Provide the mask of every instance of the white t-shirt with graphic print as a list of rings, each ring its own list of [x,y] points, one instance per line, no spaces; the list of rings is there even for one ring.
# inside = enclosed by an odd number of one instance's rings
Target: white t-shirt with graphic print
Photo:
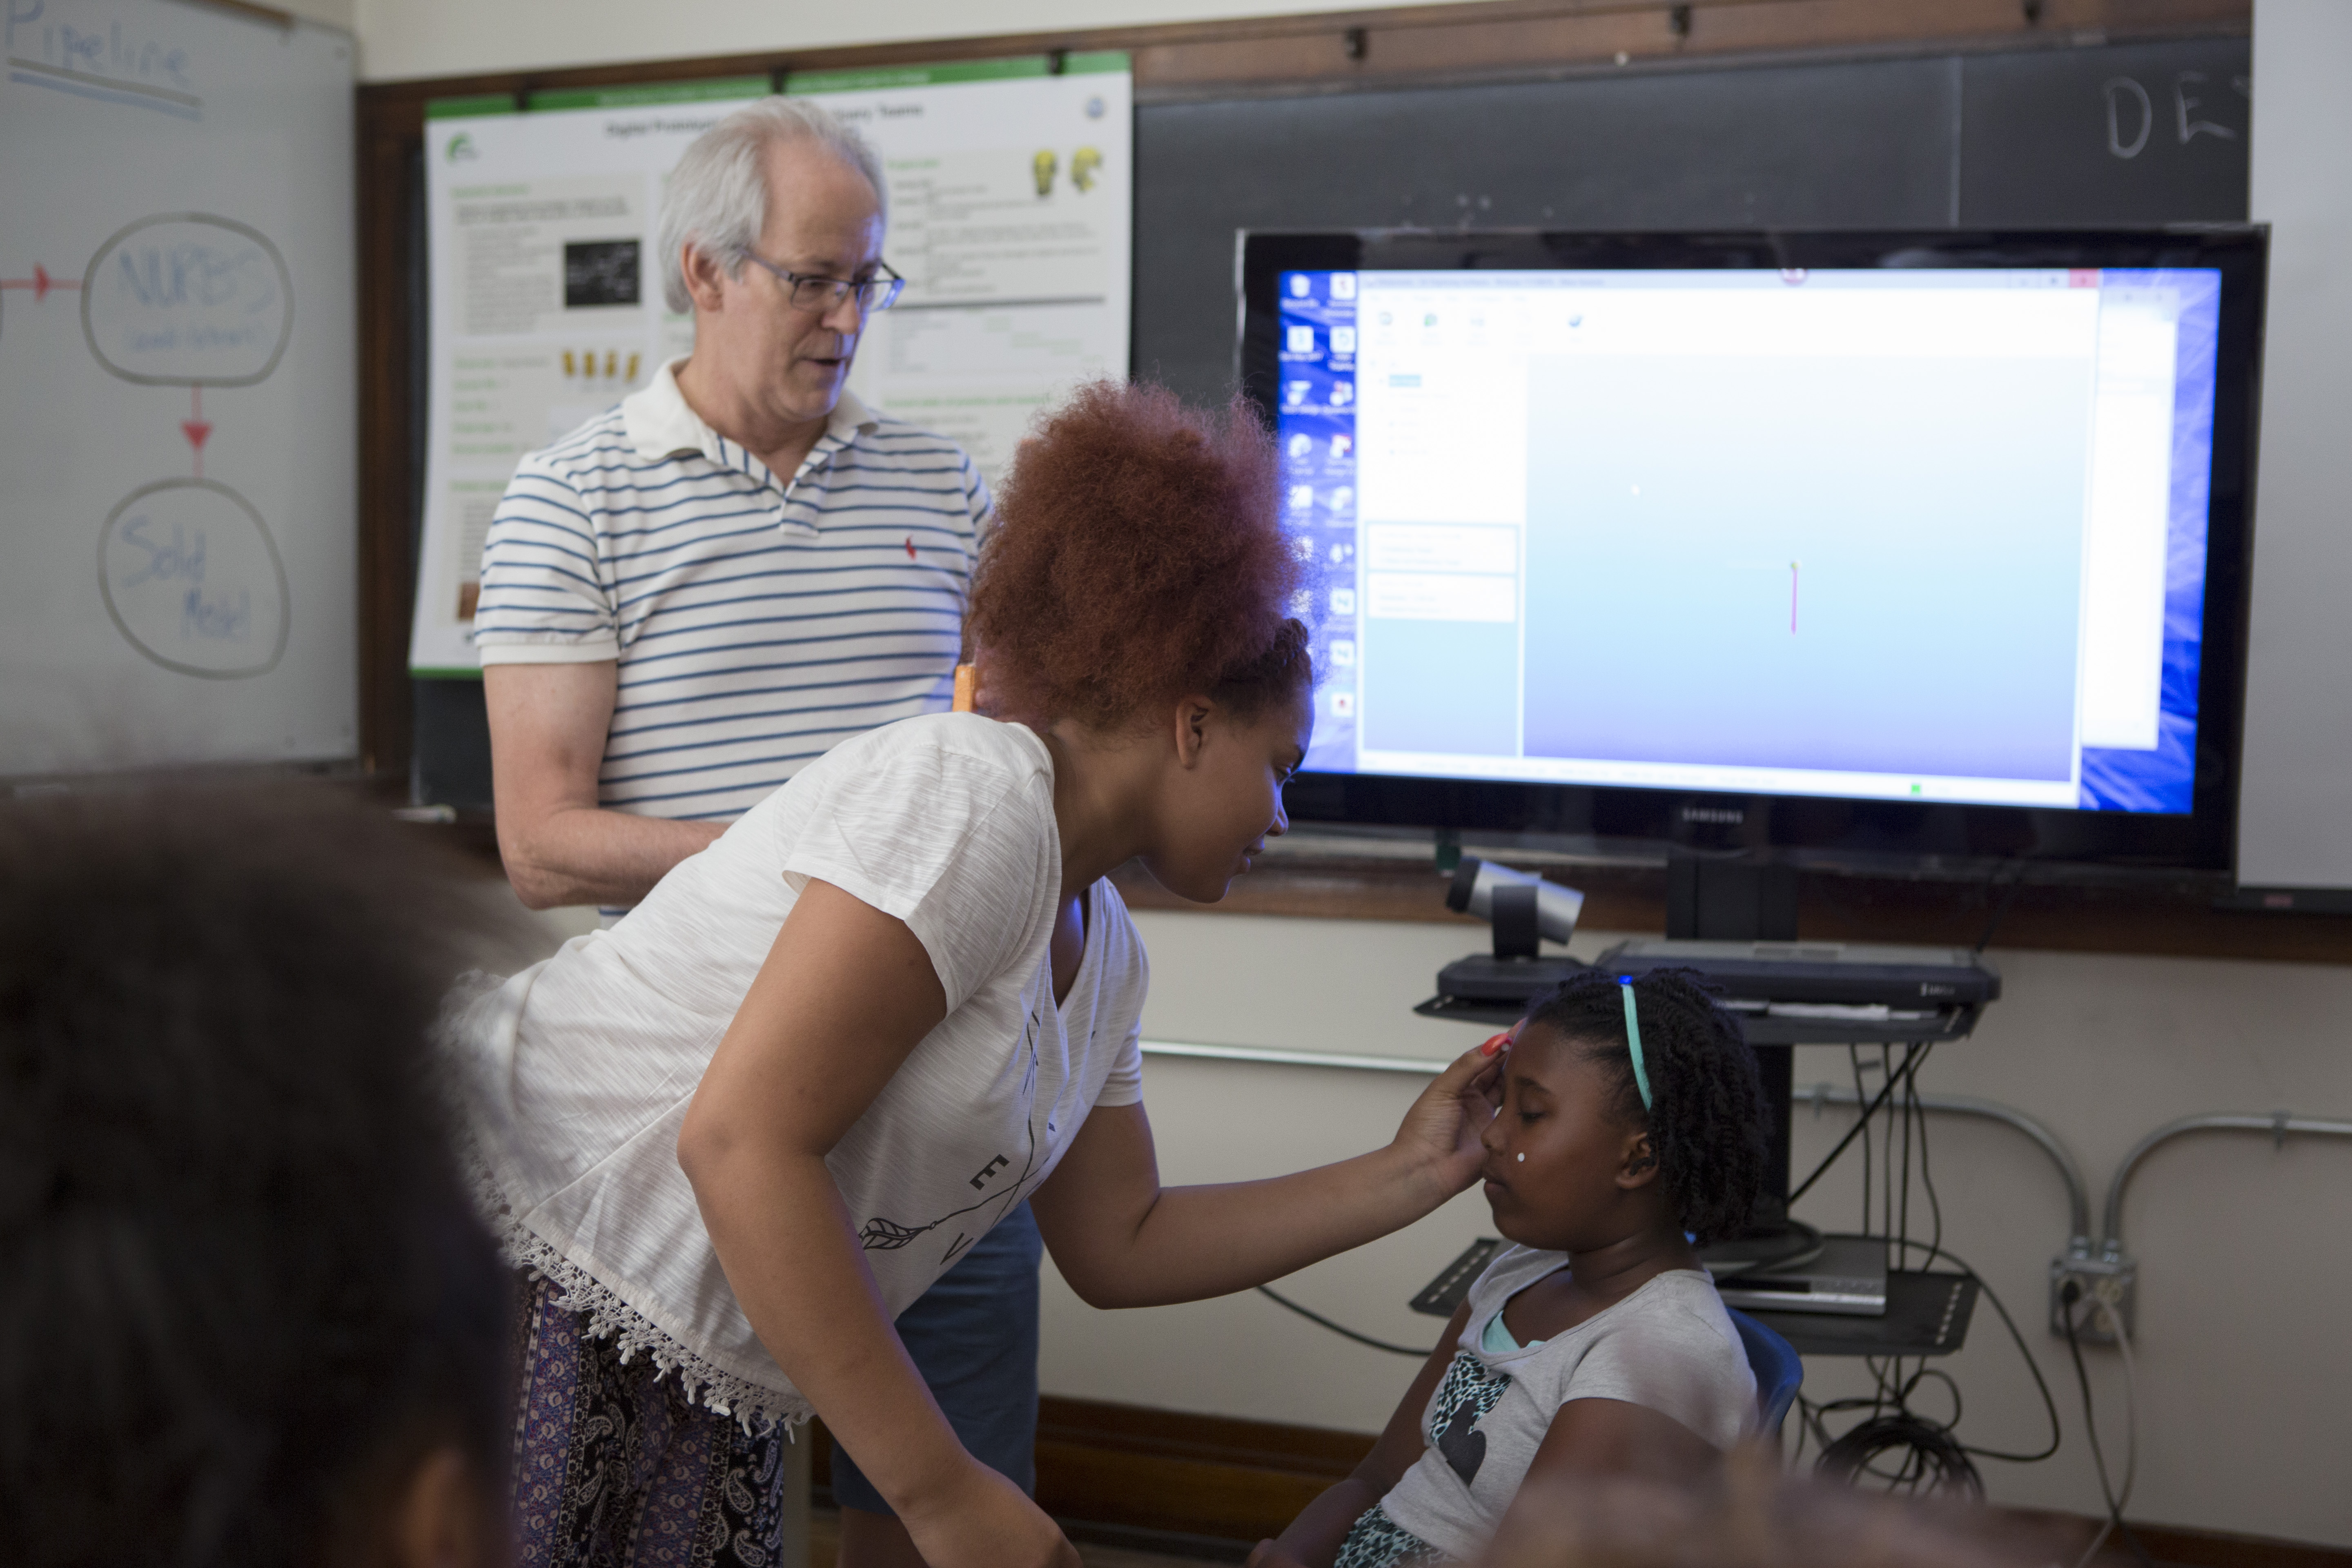
[[[1469,1559],[1484,1549],[1517,1493],[1555,1415],[1568,1402],[1586,1398],[1615,1399],[1660,1410],[1718,1448],[1728,1448],[1755,1425],[1756,1386],[1743,1347],[1708,1275],[1694,1269],[1662,1273],[1603,1311],[1549,1340],[1498,1352],[1486,1349],[1486,1330],[1515,1294],[1566,1266],[1566,1254],[1514,1246],[1499,1254],[1472,1288],[1470,1313],[1452,1363],[1423,1415],[1422,1431],[1428,1448],[1378,1506],[1392,1522],[1450,1558]]]
[[[1062,875],[1050,753],[1031,731],[966,713],[909,719],[843,742],[746,814],[712,845],[680,864],[618,925],[583,936],[470,1004],[448,1031],[469,1081],[472,1137],[494,1222],[517,1261],[551,1274],[603,1333],[677,1369],[711,1407],[743,1416],[801,1418],[810,1408],[756,1337],[724,1277],[675,1151],[680,1125],[707,1066],[807,880],[819,879],[906,922],[928,952],[949,1009],[826,1159],[889,1312],[900,1312],[1050,1173],[1093,1107],[1140,1101],[1139,1016],[1148,984],[1147,957],[1118,895],[1106,879],[1089,889],[1084,957],[1066,1000],[1054,1003],[1048,949]]]

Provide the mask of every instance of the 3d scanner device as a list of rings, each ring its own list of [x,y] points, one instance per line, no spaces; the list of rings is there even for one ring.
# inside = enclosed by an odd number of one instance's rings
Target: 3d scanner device
[[[1539,951],[1543,939],[1564,944],[1572,936],[1585,898],[1580,891],[1538,876],[1465,856],[1460,861],[1446,896],[1447,908],[1490,922],[1492,952],[1472,954],[1444,966],[1439,973],[1439,995],[1415,1009],[1423,1015],[1478,1021],[1516,1022],[1532,999],[1552,990],[1588,966],[1564,955],[1546,957]]]

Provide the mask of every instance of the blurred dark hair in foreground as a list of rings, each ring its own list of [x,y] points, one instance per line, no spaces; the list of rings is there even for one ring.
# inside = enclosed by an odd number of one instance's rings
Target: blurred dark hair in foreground
[[[425,1041],[441,992],[496,932],[487,910],[422,838],[328,786],[183,785],[0,801],[0,1527],[13,1564],[385,1563],[450,1547],[449,1531],[487,1549],[498,1514],[507,1279],[455,1180]],[[438,1524],[407,1509],[428,1482],[439,1488]],[[401,1542],[430,1524],[443,1538]]]
[[[1751,1442],[1733,1451],[1707,1481],[1696,1485],[1599,1476],[1565,1487],[1529,1482],[1485,1560],[1485,1568],[2028,1568],[2073,1563],[2082,1549],[2052,1531],[1969,1503],[1897,1500],[1830,1483],[1786,1477],[1769,1444]]]

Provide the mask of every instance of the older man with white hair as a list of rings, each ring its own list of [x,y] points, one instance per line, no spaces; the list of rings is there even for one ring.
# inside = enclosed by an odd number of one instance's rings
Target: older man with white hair
[[[596,902],[609,922],[805,763],[867,728],[950,706],[966,588],[992,503],[975,464],[952,443],[869,410],[844,387],[868,313],[892,305],[902,285],[882,260],[887,195],[877,158],[858,135],[813,103],[772,97],[735,110],[690,146],[667,184],[660,237],[669,308],[695,317],[694,352],[661,368],[649,386],[519,465],[488,531],[476,626],[489,710],[499,841],[513,886],[531,907]],[[780,1433],[755,1436],[687,1401],[640,1358],[634,1376],[615,1360],[593,1405],[621,1417],[562,1433],[526,1431],[517,1462],[519,1562],[567,1563],[641,1510],[611,1492],[678,1485],[678,1467],[733,1481],[708,1488],[698,1537],[758,1542],[781,1504]],[[970,1451],[1025,1488],[1034,1488],[1039,1237],[1024,1204],[898,1321],[909,1352]],[[919,1561],[905,1531],[846,1455],[833,1458],[845,1568]],[[580,1302],[584,1332],[596,1333],[593,1304]]]

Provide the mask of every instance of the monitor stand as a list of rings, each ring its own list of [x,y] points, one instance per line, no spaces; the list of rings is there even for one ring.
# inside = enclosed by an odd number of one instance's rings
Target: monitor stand
[[[1794,941],[1798,935],[1798,879],[1794,868],[1744,859],[1677,856],[1669,860],[1665,936],[1671,939],[1736,941]],[[1723,1274],[1793,1264],[1821,1245],[1818,1232],[1790,1221],[1793,1047],[1783,1045],[1752,1046],[1769,1117],[1765,1182],[1749,1235],[1704,1250],[1703,1256]]]

